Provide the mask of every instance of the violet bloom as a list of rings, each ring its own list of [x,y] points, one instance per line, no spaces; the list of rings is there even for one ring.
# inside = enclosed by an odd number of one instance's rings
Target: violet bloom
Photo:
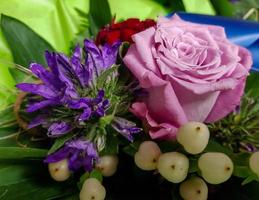
[[[132,142],[133,140],[133,136],[138,133],[142,131],[142,129],[137,127],[136,128],[136,124],[123,118],[119,117],[115,117],[112,123],[112,127],[123,136],[128,139],[128,140]]]
[[[76,47],[70,59],[63,54],[46,52],[45,56],[49,67],[49,70],[45,68],[41,65],[33,62],[30,67],[32,73],[36,75],[42,82],[38,84],[34,83],[22,83],[17,85],[17,88],[25,92],[31,93],[37,96],[37,100],[32,101],[28,105],[27,112],[33,112],[38,111],[40,114],[36,120],[32,120],[31,128],[35,126],[42,125],[46,128],[48,128],[48,136],[53,137],[58,137],[67,133],[80,125],[92,117],[100,117],[104,116],[110,102],[105,97],[105,91],[99,87],[97,93],[92,91],[96,80],[100,73],[115,64],[120,44],[119,42],[113,44],[112,46],[108,45],[98,48],[93,41],[85,40],[84,52],[86,53],[86,58],[83,64],[82,62],[82,53],[79,46]]]
[[[47,156],[47,157],[44,161],[44,162],[49,163],[57,162],[61,160],[66,159],[68,160],[68,166],[70,170],[74,172],[83,167],[85,171],[92,171],[94,162],[98,160],[98,155],[94,144],[89,141],[82,139],[74,139],[72,140],[67,142],[62,148],[55,152]]]

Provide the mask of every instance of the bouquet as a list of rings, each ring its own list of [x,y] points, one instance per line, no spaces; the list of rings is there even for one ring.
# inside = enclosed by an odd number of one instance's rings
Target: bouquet
[[[155,21],[150,19],[142,20],[132,18],[118,22],[114,19],[98,19],[88,16],[92,24],[83,41],[79,37],[70,55],[53,51],[49,44],[40,40],[37,35],[29,35],[39,39],[39,45],[25,51],[44,50],[45,61],[39,54],[38,64],[33,57],[29,68],[16,64],[9,69],[17,80],[16,91],[6,91],[16,95],[15,102],[1,112],[0,133],[0,199],[69,199],[92,200],[117,199],[182,199],[186,200],[227,199],[255,199],[259,196],[257,189],[259,178],[259,113],[259,102],[257,88],[251,86],[249,72],[252,66],[252,56],[248,49],[232,43],[227,37],[223,27],[189,22],[182,19],[176,14],[170,17],[160,17]],[[132,188],[140,193],[139,186],[146,188],[150,196],[130,196]],[[15,24],[15,19],[3,16],[8,28],[8,20]],[[225,194],[230,189],[236,192],[232,194]],[[15,58],[22,59],[23,55],[16,54]],[[29,30],[24,24],[18,24],[24,29]],[[12,43],[15,36],[6,40]],[[10,34],[10,29],[6,28],[5,33]]]

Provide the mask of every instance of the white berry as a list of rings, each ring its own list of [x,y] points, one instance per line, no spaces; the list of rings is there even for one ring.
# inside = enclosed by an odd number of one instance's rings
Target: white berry
[[[70,172],[68,167],[68,163],[67,159],[63,159],[63,160],[53,163],[49,163],[48,168],[49,168],[49,172],[52,178],[57,181],[63,181],[67,180],[70,176]]]
[[[145,170],[155,170],[157,167],[157,163],[158,159],[161,154],[161,151],[159,147],[155,142],[151,141],[145,141],[139,146],[139,150],[138,151],[135,155],[134,157],[135,163],[140,169]]]
[[[87,179],[86,179],[83,185],[79,195],[80,199],[81,200],[104,200],[106,195],[106,191],[102,184],[95,178],[89,178]]]
[[[249,160],[249,165],[251,170],[256,174],[257,174],[258,177],[259,175],[259,152],[256,152],[252,154]]]
[[[118,157],[115,155],[106,155],[101,157],[100,157],[97,164],[96,163],[96,168],[100,170],[103,176],[108,177],[114,175],[117,170],[117,166],[119,161],[118,162]]]
[[[177,141],[184,147],[185,151],[191,154],[198,154],[202,152],[206,147],[208,143],[210,134],[208,127],[204,124],[199,122],[188,122],[179,128],[177,135]]]
[[[188,158],[184,155],[180,153],[176,152],[168,152],[170,153],[165,153],[160,156],[158,161],[158,165],[157,168],[159,172],[163,177],[169,181],[174,183],[178,183],[184,180],[188,174],[189,162]]]
[[[207,185],[201,178],[197,177],[193,177],[181,183],[180,188],[179,187],[181,197],[185,200],[207,200],[208,196],[208,189]]]
[[[198,161],[198,166],[201,171],[202,177],[209,183],[214,184],[218,184],[222,183],[226,181],[231,177],[233,170],[233,163],[231,159],[225,154],[224,153],[212,152],[208,152],[210,153],[206,153],[202,154]]]

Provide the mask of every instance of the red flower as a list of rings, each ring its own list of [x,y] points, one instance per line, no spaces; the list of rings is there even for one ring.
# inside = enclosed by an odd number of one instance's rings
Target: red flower
[[[114,23],[114,21],[109,25],[100,30],[98,34],[96,39],[96,43],[97,45],[107,43],[111,45],[115,42],[119,40],[122,41],[126,41],[131,43],[133,42],[131,38],[132,35],[139,32],[143,31],[148,28],[155,25],[156,24],[155,20],[149,19],[142,21],[136,18],[130,18],[125,21],[117,23]]]

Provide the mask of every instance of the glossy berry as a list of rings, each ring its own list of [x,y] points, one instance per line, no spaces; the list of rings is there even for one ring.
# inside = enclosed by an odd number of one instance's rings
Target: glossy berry
[[[161,151],[159,147],[155,142],[151,141],[144,141],[139,147],[139,149],[137,153],[136,153],[134,157],[135,163],[140,169],[145,170],[154,170],[157,168],[157,164],[159,156],[161,155]]]

